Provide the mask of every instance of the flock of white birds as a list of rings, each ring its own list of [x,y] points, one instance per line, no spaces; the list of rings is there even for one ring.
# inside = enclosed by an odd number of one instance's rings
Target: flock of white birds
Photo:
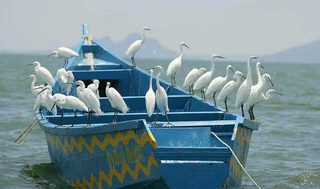
[[[235,104],[236,108],[241,108],[243,117],[245,111],[249,111],[250,119],[255,119],[253,111],[254,106],[264,101],[270,100],[274,94],[283,95],[272,88],[266,91],[268,81],[273,86],[270,75],[266,74],[261,75],[261,70],[263,67],[260,62],[256,62],[256,70],[258,82],[253,86],[251,68],[250,63],[258,57],[252,56],[248,58],[247,65],[247,74],[246,78],[240,71],[233,71],[231,64],[227,66],[225,76],[215,77],[215,60],[225,58],[217,54],[213,54],[211,68],[208,72],[205,68],[193,68],[187,75],[184,80],[183,87],[189,90],[190,94],[194,94],[194,91],[200,91],[202,100],[212,96],[216,106],[216,100],[225,104],[226,111],[228,111],[227,100],[232,94],[236,93],[236,100]],[[55,77],[44,67],[37,61],[30,64],[33,65],[35,74],[28,77],[32,78],[31,87],[31,91],[36,98],[33,110],[41,112],[43,108],[55,115],[57,114],[57,105],[61,111],[61,115],[60,126],[63,122],[63,110],[70,110],[74,112],[74,118],[71,125],[72,127],[77,115],[76,111],[88,112],[87,125],[91,124],[92,112],[97,116],[103,114],[100,107],[99,80],[94,80],[91,84],[86,87],[83,81],[80,80],[76,81],[71,71],[66,71],[64,67],[57,70]],[[146,112],[149,117],[153,116],[156,105],[162,115],[166,115],[167,123],[163,126],[173,126],[169,121],[167,114],[169,112],[168,97],[165,89],[161,86],[159,81],[163,68],[159,65],[149,69],[150,75],[149,88],[145,96]],[[107,82],[105,92],[111,106],[114,110],[114,114],[112,122],[116,122],[118,112],[127,113],[129,109],[120,93]],[[180,47],[180,55],[169,63],[167,71],[167,75],[171,77],[171,82],[172,86],[176,85],[175,77],[182,64],[182,57],[184,48],[190,48],[185,42],[181,42]],[[145,42],[145,31],[150,31],[149,27],[143,27],[142,39],[138,40],[131,44],[125,54],[131,58],[133,66],[136,66],[134,58],[137,52]],[[67,47],[60,47],[49,55],[58,58],[62,58],[66,64],[69,58],[80,55]],[[59,84],[61,93],[56,93],[52,96],[52,89],[56,82]],[[156,93],[152,87],[152,80],[154,71],[157,71],[156,80]],[[76,91],[77,97],[71,95],[72,86],[75,82],[77,86]],[[37,78],[46,84],[35,86]],[[232,72],[234,72],[233,79],[235,80],[230,80]]]

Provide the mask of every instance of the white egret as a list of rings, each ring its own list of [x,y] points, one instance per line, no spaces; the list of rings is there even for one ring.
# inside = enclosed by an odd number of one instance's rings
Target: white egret
[[[96,115],[100,115],[103,114],[103,113],[100,108],[100,102],[98,98],[96,96],[90,89],[86,88],[85,89],[85,84],[80,80],[79,80],[75,82],[78,85],[77,90],[77,95],[79,98],[88,108],[89,115],[88,116],[88,124],[86,125],[89,125],[89,121],[92,115],[92,110]]]
[[[67,71],[67,75],[66,79],[67,77],[67,82],[65,86],[66,88],[66,94],[69,95],[70,95],[71,91],[74,81],[75,78],[72,72],[73,71]]]
[[[146,110],[149,117],[151,117],[153,115],[155,106],[155,94],[153,90],[152,83],[152,81],[153,69],[149,69],[150,76],[149,87],[149,88],[145,96],[145,100]]]
[[[188,48],[190,47],[186,45],[185,42],[181,42],[180,45],[180,55],[169,63],[169,65],[167,69],[167,76],[170,76],[171,78],[171,82],[172,86],[177,84],[176,83],[175,77],[176,73],[180,68],[182,63],[183,47],[184,46]]]
[[[204,101],[205,99],[205,88],[207,87],[214,77],[215,65],[215,60],[216,58],[220,58],[224,59],[224,57],[216,54],[213,54],[212,57],[212,65],[210,71],[207,72],[198,78],[196,82],[194,84],[193,90],[200,90],[201,92],[201,97]]]
[[[216,100],[215,96],[223,87],[227,82],[230,75],[230,71],[234,72],[231,65],[228,65],[226,69],[226,73],[224,77],[217,77],[211,81],[205,93],[205,96],[213,96],[214,104],[216,107]]]
[[[55,102],[55,103],[61,110],[62,117],[63,115],[62,110],[65,109],[69,110],[73,110],[74,114],[74,118],[72,123],[71,125],[72,127],[77,116],[76,111],[88,112],[88,108],[79,98],[72,96],[66,96],[63,98],[54,96]]]
[[[52,56],[56,58],[63,58],[66,65],[68,63],[68,59],[72,57],[76,57],[80,55],[79,54],[71,49],[70,49],[66,47],[59,47],[59,48],[51,52],[52,53],[48,56]]]
[[[46,68],[41,66],[41,65],[38,61],[34,61],[34,62],[30,64],[33,65],[34,65],[34,70],[37,76],[47,84],[53,87],[55,82],[51,74]]]
[[[115,110],[114,114],[113,123],[116,122],[116,117],[118,113],[118,111],[121,111],[122,113],[126,113],[130,110],[129,109],[124,101],[122,96],[120,94],[115,88],[111,87],[110,86],[110,82],[107,82],[106,88],[105,90],[106,96],[107,96],[112,108]]]
[[[272,87],[274,86],[272,80],[271,81],[271,76],[268,74],[263,74],[261,78],[261,82],[259,84],[259,82],[255,85],[251,87],[250,95],[249,96],[244,104],[244,111],[249,111],[250,119],[254,120],[253,106],[258,102],[261,97],[260,97],[264,90],[268,80],[270,82]]]
[[[147,27],[144,27],[143,30],[142,35],[142,39],[138,40],[137,40],[130,45],[125,54],[128,58],[130,55],[132,63],[134,67],[136,66],[134,58],[135,58],[135,55],[137,52],[141,47],[144,44],[145,40],[145,31],[149,31],[151,30]]]
[[[39,92],[40,92],[44,89],[44,85],[35,86],[36,79],[35,75],[31,75],[27,78],[32,78],[32,80],[30,88],[31,91],[34,96],[38,96]]]
[[[167,123],[166,126],[173,126],[169,121],[169,119],[167,113],[168,111],[169,113],[168,98],[167,94],[165,90],[160,84],[159,79],[161,74],[163,70],[163,68],[159,65],[154,68],[158,70],[158,73],[156,79],[156,84],[157,88],[156,93],[156,102],[157,106],[160,111],[162,115],[165,115],[167,119]]]
[[[283,96],[283,94],[273,89],[269,89],[266,93],[266,95],[262,93],[260,95],[258,99],[252,107],[252,115],[254,120],[253,110],[253,107],[258,104],[262,102],[271,100],[271,99],[273,96],[275,94]]]
[[[200,69],[195,68],[191,70],[187,75],[184,81],[183,86],[184,88],[188,88],[190,94],[194,94],[193,87],[195,81],[202,75],[206,72],[206,69],[204,68],[198,68]]]
[[[235,79],[235,81],[233,80],[229,81],[221,90],[218,96],[217,101],[220,102],[224,101],[226,112],[228,112],[227,100],[229,96],[235,92],[239,87],[241,84],[241,78],[245,78],[241,72],[240,71],[236,71],[234,74],[233,79]]]
[[[43,118],[42,113],[42,108],[45,108],[46,106],[45,99],[45,95],[46,95],[43,91],[43,90],[39,92],[37,96],[34,104],[33,111],[35,111],[39,110],[39,112],[41,116],[41,118]]]
[[[57,70],[55,78],[58,83],[60,87],[60,90],[63,92],[65,92],[67,81],[67,70],[66,72],[65,68],[61,68]]]
[[[247,76],[245,80],[241,85],[238,90],[236,97],[236,100],[235,104],[236,108],[242,107],[241,108],[243,118],[244,116],[243,106],[250,94],[252,83],[252,79],[251,68],[250,64],[252,60],[257,59],[257,57],[255,56],[251,56],[248,58],[247,65]]]
[[[98,99],[100,98],[99,91],[99,82],[100,84],[99,80],[95,79],[94,78],[93,83],[90,84],[86,87],[89,89],[93,91],[96,95]]]

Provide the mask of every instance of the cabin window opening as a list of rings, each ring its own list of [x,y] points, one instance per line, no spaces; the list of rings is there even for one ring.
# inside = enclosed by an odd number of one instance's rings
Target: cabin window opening
[[[110,82],[111,86],[116,89],[118,90],[118,88],[119,80],[103,80],[99,79],[99,93],[100,97],[106,97],[105,89],[106,87],[106,83],[109,82]],[[92,83],[93,79],[91,80],[83,80],[83,83],[84,81],[86,88],[89,84],[93,83],[93,81]]]

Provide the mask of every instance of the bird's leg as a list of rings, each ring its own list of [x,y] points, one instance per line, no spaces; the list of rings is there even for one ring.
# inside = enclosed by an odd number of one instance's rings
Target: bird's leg
[[[205,90],[203,87],[203,100],[206,101]]]
[[[170,78],[171,76],[171,86],[173,86],[174,85],[173,80],[173,74],[171,74]]]
[[[226,112],[228,112],[227,100],[227,96],[224,101],[225,105]]]
[[[191,94],[194,95],[194,88],[193,90],[194,85],[192,83],[191,88]]]
[[[252,106],[251,106],[248,111],[250,118],[251,121],[253,119],[252,112]]]
[[[171,126],[175,126],[171,123],[170,122],[166,111],[165,115],[166,115],[167,122],[164,126],[163,124],[163,127],[169,127],[170,129]]]
[[[203,88],[200,89],[201,99],[204,100],[203,93]]]
[[[252,106],[251,111],[252,116],[252,120],[255,120],[254,111],[253,110],[254,106]]]
[[[89,109],[87,119],[87,126],[89,126],[90,113],[91,111]]]
[[[160,111],[158,111],[155,116],[154,122],[151,124],[151,126],[156,125],[157,125],[157,120],[159,112]]]
[[[176,85],[176,73],[174,73],[173,76],[174,85]]]
[[[64,125],[63,124],[63,112],[61,108],[61,115],[60,122],[60,126]]]
[[[133,66],[136,67],[134,56],[133,54],[131,57],[131,61]]]
[[[189,86],[188,90],[189,88],[189,94],[191,94],[191,86]]]
[[[213,95],[214,104],[216,107],[216,101],[215,96],[216,92],[214,92]]]
[[[245,117],[243,108],[243,104],[241,104],[242,117]]]
[[[64,59],[64,67],[65,67],[67,63],[67,59],[65,57]]]
[[[74,111],[74,116],[71,126],[72,128],[77,117],[76,111]]]

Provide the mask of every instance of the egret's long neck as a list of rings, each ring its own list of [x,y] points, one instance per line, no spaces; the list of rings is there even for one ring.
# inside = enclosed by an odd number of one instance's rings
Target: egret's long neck
[[[267,91],[265,96],[263,93],[263,99],[266,101],[270,100],[272,98],[273,94],[273,90],[271,89]]]
[[[235,83],[237,84],[235,85],[240,85],[241,81],[241,75],[240,77],[236,77]]]
[[[160,87],[159,79],[161,74],[161,71],[159,71],[156,78],[156,84],[158,90]]]
[[[107,85],[105,91],[107,95],[109,91],[109,85]]]
[[[149,88],[150,89],[152,89],[152,74],[150,74]]]
[[[225,78],[229,78],[230,74],[230,68],[227,67],[226,72]]]
[[[31,90],[33,90],[35,86],[36,78],[34,76],[33,79],[31,83]]]
[[[145,32],[143,32],[142,35],[141,42],[144,43],[146,36],[145,37]]]
[[[213,58],[212,61],[211,70],[209,70],[213,73],[215,69],[215,62]]]
[[[248,60],[247,63],[247,83],[250,85],[252,85],[252,78],[251,69],[250,62],[252,61]]]
[[[258,83],[261,83],[262,82],[262,78],[259,66],[257,64],[256,67],[256,74],[257,72]]]

